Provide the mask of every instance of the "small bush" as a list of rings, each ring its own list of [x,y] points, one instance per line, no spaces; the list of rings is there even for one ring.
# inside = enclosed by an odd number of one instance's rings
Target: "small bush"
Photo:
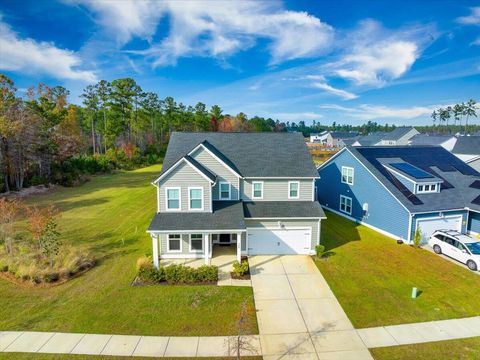
[[[48,184],[48,180],[45,177],[41,176],[33,176],[30,180],[29,184],[32,186],[44,185]]]
[[[137,271],[140,271],[142,268],[147,267],[153,267],[152,260],[151,258],[147,256],[144,256],[137,259],[136,266]]]
[[[198,268],[194,268],[179,264],[174,264],[167,266],[160,266],[157,270],[153,265],[151,261],[147,261],[143,258],[141,258],[137,261],[138,277],[141,281],[149,283],[159,283],[166,282],[169,284],[185,284],[208,283],[212,283],[218,281],[218,268],[214,266],[203,265]]]
[[[315,248],[316,256],[319,258],[323,257],[323,256],[325,253],[325,246],[321,245],[316,245]]]
[[[55,282],[59,280],[60,276],[58,272],[48,272],[43,275],[43,279],[46,283],[50,283]]]
[[[416,232],[415,230],[413,241],[413,245],[416,247],[420,247],[422,243],[422,233],[420,227],[417,227]]]
[[[245,260],[240,263],[241,262],[235,261],[233,264],[233,272],[235,275],[239,277],[243,276],[248,273],[249,269],[249,266],[248,261]]]

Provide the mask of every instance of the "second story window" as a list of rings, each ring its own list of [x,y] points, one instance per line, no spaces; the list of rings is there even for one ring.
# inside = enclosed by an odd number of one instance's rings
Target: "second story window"
[[[181,209],[180,204],[180,188],[166,188],[166,204],[167,210],[179,210]]]
[[[298,199],[299,197],[299,182],[297,181],[292,181],[288,183],[289,189],[288,198],[293,199]]]
[[[231,188],[230,183],[226,182],[220,182],[219,185],[219,199],[222,200],[230,200],[231,198]]]
[[[263,182],[252,182],[252,198],[255,199],[262,199],[263,197]]]
[[[348,167],[342,166],[341,182],[349,185],[353,185],[354,183],[354,169],[350,167]]]
[[[352,198],[341,195],[340,196],[340,211],[351,215],[352,213]]]
[[[202,210],[204,209],[203,204],[203,188],[189,188],[189,210]]]

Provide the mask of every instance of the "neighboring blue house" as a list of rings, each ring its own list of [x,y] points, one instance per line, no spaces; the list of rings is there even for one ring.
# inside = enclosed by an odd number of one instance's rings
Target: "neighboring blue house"
[[[373,147],[346,147],[318,168],[320,179],[316,182],[318,199],[323,207],[376,230],[390,237],[410,242],[417,228],[421,228],[425,240],[437,229],[452,229],[464,232],[480,233],[480,173],[466,164],[442,147],[432,146],[377,146]]]

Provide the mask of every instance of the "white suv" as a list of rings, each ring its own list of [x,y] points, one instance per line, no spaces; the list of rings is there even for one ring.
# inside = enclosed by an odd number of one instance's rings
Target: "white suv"
[[[443,254],[467,265],[469,269],[473,271],[480,270],[480,242],[468,236],[453,230],[436,230],[430,238],[428,243],[433,249],[436,254]]]

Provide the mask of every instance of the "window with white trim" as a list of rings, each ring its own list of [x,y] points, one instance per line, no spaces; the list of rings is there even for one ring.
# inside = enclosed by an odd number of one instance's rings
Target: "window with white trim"
[[[181,235],[179,234],[170,234],[168,235],[167,248],[168,252],[181,252],[182,250],[182,244]]]
[[[439,185],[435,183],[431,184],[427,184],[417,185],[417,192],[418,194],[427,193],[436,193]]]
[[[352,198],[341,195],[340,196],[340,211],[351,215],[352,211]]]
[[[263,197],[263,182],[252,182],[252,198],[255,199],[262,199]]]
[[[201,234],[190,234],[190,252],[202,252],[203,250],[203,235]]]
[[[288,183],[289,190],[288,188],[288,198],[293,199],[298,199],[299,197],[299,187],[300,183],[297,181],[292,181]]]
[[[203,188],[189,188],[189,210],[202,210],[204,209],[203,204]]]
[[[230,200],[231,198],[231,186],[229,182],[219,182],[219,199],[222,200]]]
[[[180,188],[166,188],[166,206],[167,210],[179,210],[181,209],[180,198]]]
[[[354,183],[354,168],[342,166],[341,182],[349,185],[353,185]]]

